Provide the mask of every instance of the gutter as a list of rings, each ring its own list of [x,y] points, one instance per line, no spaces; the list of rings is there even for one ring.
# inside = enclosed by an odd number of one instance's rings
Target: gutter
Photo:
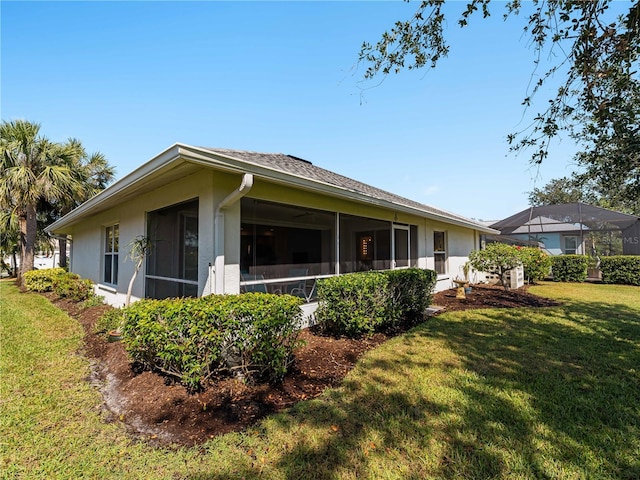
[[[254,178],[252,173],[244,173],[242,181],[239,187],[222,200],[217,206],[215,210],[214,221],[214,259],[213,270],[214,281],[210,293],[224,294],[224,269],[225,265],[224,246],[224,231],[225,217],[224,210],[228,207],[234,204],[247,194],[252,189]]]

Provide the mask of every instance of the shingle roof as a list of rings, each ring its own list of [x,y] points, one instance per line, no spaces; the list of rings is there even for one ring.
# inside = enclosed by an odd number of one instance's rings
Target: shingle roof
[[[264,153],[240,150],[205,147],[197,147],[211,152],[282,172],[321,182],[352,191],[360,194],[406,206],[442,217],[485,227],[477,221],[443,210],[435,208],[363,183],[314,165],[309,161],[290,155],[279,153]]]
[[[276,153],[263,153],[232,149],[197,147],[176,143],[49,226],[46,230],[58,234],[67,232],[65,231],[88,215],[93,215],[116,205],[124,199],[130,199],[144,191],[151,191],[162,186],[169,179],[181,178],[187,172],[193,173],[188,164],[199,166],[206,165],[231,171],[257,174],[270,181],[280,181],[319,190],[326,194],[334,195],[368,203],[392,205],[426,217],[474,229],[486,233],[497,233],[494,229],[486,226],[474,220],[423,204],[360,182],[316,166],[310,162],[291,155]]]

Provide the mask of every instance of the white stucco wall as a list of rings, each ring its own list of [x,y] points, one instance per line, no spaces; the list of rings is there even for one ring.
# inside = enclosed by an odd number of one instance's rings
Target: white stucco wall
[[[240,185],[243,175],[222,173],[204,168],[198,172],[174,181],[152,191],[135,196],[115,207],[85,219],[74,226],[72,231],[73,243],[71,258],[71,270],[96,283],[96,293],[104,296],[107,302],[116,305],[123,305],[127,289],[134,270],[133,262],[127,258],[128,243],[137,236],[146,234],[146,213],[195,198],[199,198],[198,266],[198,293],[204,296],[215,291],[215,235],[214,228],[217,205]],[[310,191],[298,190],[256,179],[253,187],[247,195],[253,198],[400,223],[418,226],[418,267],[434,269],[433,248],[433,231],[446,231],[447,253],[447,273],[439,277],[435,291],[451,288],[456,277],[463,277],[462,268],[470,251],[478,246],[478,234],[470,229],[387,209],[324,196]],[[240,277],[240,205],[239,200],[221,211],[224,224],[224,273],[223,292],[228,293],[238,293]],[[102,282],[104,237],[105,226],[119,224],[119,269],[117,286],[106,285]],[[144,265],[133,286],[132,300],[144,297]]]
[[[435,231],[441,231],[445,232],[446,245],[447,250],[446,273],[439,275],[435,291],[440,291],[455,287],[453,280],[457,278],[464,278],[463,266],[467,262],[469,253],[473,250],[479,248],[479,236],[477,232],[473,230],[441,222],[426,220],[425,233],[426,258],[421,259],[424,265],[420,264],[421,268],[435,269],[433,235]]]
[[[231,189],[233,183],[239,176],[220,175],[214,180],[211,170],[202,170],[151,192],[143,194],[116,207],[84,220],[75,226],[72,232],[73,245],[71,260],[71,270],[96,283],[96,292],[112,304],[123,304],[129,282],[134,272],[134,264],[127,256],[129,242],[137,236],[146,234],[146,213],[195,198],[199,198],[199,234],[198,255],[199,259],[198,290],[200,294],[207,293],[210,281],[208,264],[213,261],[213,231],[214,203],[225,197]],[[114,286],[104,284],[102,276],[103,267],[104,227],[119,224],[119,258],[118,284]],[[132,299],[141,298],[144,294],[144,264],[133,286]]]

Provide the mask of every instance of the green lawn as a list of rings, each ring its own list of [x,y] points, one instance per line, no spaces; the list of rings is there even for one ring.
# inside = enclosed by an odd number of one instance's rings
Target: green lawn
[[[640,478],[640,287],[581,284],[544,284],[531,289],[533,293],[563,300],[564,306],[545,309],[483,310],[446,313],[368,353],[344,382],[342,387],[267,420],[243,433],[217,437],[202,447],[173,449],[155,447],[130,439],[121,424],[103,422],[100,394],[87,383],[90,362],[81,356],[81,327],[39,295],[19,293],[9,281],[1,281],[0,286],[0,438],[2,478],[226,479],[245,478],[285,479],[488,478],[531,479]]]

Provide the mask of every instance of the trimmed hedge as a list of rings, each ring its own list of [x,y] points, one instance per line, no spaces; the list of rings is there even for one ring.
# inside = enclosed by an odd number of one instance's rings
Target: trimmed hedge
[[[604,283],[617,284],[640,285],[640,256],[626,256],[620,255],[618,256],[602,257],[600,261],[600,269],[602,273],[602,280]]]
[[[352,273],[328,278],[318,281],[318,293],[319,305],[316,311],[316,318],[321,329],[327,333],[340,336],[355,337],[372,334],[385,328],[393,327],[403,322],[412,323],[421,318],[431,300],[431,296],[437,277],[436,271],[413,268],[403,270],[364,272]]]
[[[23,275],[23,284],[28,291],[43,292],[48,292],[53,290],[53,284],[55,279],[67,273],[64,268],[59,267],[57,268],[53,268],[27,271]]]
[[[432,301],[433,291],[437,281],[437,272],[430,270],[414,268],[393,270],[383,272],[388,278],[390,286],[392,290],[392,301],[394,310],[393,321],[397,321],[412,324],[423,319],[424,313]]]
[[[392,314],[391,296],[388,277],[383,273],[374,271],[353,273],[326,278],[317,281],[317,288],[319,304],[315,314],[321,329],[330,334],[356,337],[366,334],[373,334]]]
[[[258,293],[248,293],[240,295],[214,295],[198,298],[171,299],[159,300],[143,299],[124,309],[125,320],[122,332],[126,349],[132,360],[152,370],[164,372],[178,379],[190,390],[197,390],[209,379],[215,376],[233,373],[241,375],[250,380],[278,381],[283,378],[293,359],[293,351],[296,346],[302,314],[300,307],[302,299],[288,295],[277,295]]]
[[[572,255],[561,255],[552,257],[552,273],[554,281],[571,282],[584,282],[587,277],[587,272],[589,261],[589,257],[582,255]]]

